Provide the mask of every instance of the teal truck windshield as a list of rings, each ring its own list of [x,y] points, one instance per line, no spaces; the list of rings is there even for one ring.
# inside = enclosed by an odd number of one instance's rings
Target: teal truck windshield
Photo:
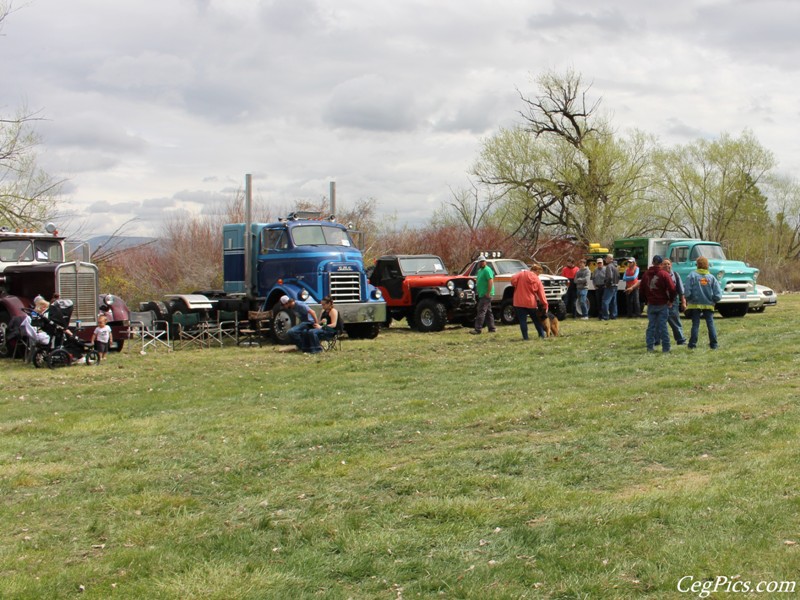
[[[703,256],[711,260],[726,260],[726,257],[721,247],[717,245],[705,244],[697,244],[692,249],[690,259],[691,261],[695,261],[698,257]]]
[[[293,241],[295,246],[324,245],[353,247],[354,245],[347,232],[339,228],[335,227],[320,225],[306,225],[292,228],[291,232]]]

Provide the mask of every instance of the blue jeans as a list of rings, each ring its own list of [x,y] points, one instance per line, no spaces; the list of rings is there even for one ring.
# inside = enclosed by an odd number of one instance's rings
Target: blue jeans
[[[669,306],[665,305],[656,305],[648,304],[647,309],[648,324],[646,332],[646,345],[648,351],[653,351],[656,344],[661,343],[663,352],[670,352],[670,337],[667,323],[669,315]]]
[[[680,302],[676,300],[670,309],[668,319],[668,324],[672,331],[676,343],[679,345],[686,343],[686,337],[683,331],[680,315]]]
[[[287,336],[290,341],[297,346],[297,348],[304,351],[308,350],[307,339],[306,333],[313,325],[309,322],[303,322],[289,329],[287,333]]]
[[[307,331],[305,335],[305,351],[313,353],[317,353],[322,351],[321,341],[333,338],[335,334],[333,331],[323,328],[319,328],[319,329],[311,327]]]
[[[578,305],[581,317],[589,317],[589,312],[588,289],[584,288],[584,289],[577,289],[578,299]]]
[[[604,288],[603,291],[601,313],[601,318],[604,320],[608,320],[609,318],[616,319],[618,314],[617,307],[617,287],[612,287],[610,288]]]
[[[528,328],[527,319],[529,315],[532,320],[540,338],[545,338],[545,331],[537,315],[537,309],[533,308],[515,307],[523,339],[528,341]]]
[[[710,348],[715,350],[718,346],[718,340],[713,315],[714,310],[708,309],[691,309],[686,311],[687,315],[692,319],[692,326],[688,346],[691,350],[696,347],[698,340],[700,321],[702,317],[705,321],[708,332]]]

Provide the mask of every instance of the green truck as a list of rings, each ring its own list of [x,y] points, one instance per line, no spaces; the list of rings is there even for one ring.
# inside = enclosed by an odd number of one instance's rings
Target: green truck
[[[614,256],[621,269],[627,266],[627,258],[634,257],[641,270],[647,269],[651,263],[653,256],[658,255],[671,260],[674,272],[678,273],[685,282],[689,273],[696,268],[695,260],[704,255],[709,261],[709,270],[718,280],[723,292],[722,298],[715,308],[724,317],[741,317],[746,316],[750,303],[760,299],[755,286],[759,270],[740,261],[728,260],[720,244],[716,242],[697,239],[636,237],[616,240],[612,247]],[[620,290],[624,291],[624,282],[620,280]]]

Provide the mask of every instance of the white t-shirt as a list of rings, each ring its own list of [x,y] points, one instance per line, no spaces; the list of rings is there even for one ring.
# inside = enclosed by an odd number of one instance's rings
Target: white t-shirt
[[[102,343],[109,343],[111,335],[111,330],[110,326],[106,325],[102,327],[99,326],[95,328],[94,333],[95,340]]]

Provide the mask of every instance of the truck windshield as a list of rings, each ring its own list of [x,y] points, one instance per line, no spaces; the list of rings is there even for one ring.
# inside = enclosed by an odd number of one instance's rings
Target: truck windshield
[[[519,260],[499,260],[495,262],[496,274],[500,275],[509,274],[514,274],[518,272],[527,270],[528,268],[524,262]]]
[[[401,268],[404,275],[417,274],[441,274],[446,272],[442,262],[438,257],[430,256],[432,257],[420,257],[404,258],[400,259]]]
[[[336,227],[317,225],[302,226],[296,227],[291,230],[294,246],[321,245],[326,245],[352,247],[353,243],[346,231]]]
[[[692,249],[690,257],[690,260],[696,260],[698,257],[703,256],[712,260],[726,260],[726,257],[721,247],[717,245],[707,244],[697,244]]]
[[[0,243],[0,261],[5,262],[28,262],[33,260],[32,246],[29,240],[2,240]]]
[[[36,240],[34,244],[36,260],[46,262],[54,262],[58,263],[63,262],[63,257],[61,244],[59,242],[46,240]]]

